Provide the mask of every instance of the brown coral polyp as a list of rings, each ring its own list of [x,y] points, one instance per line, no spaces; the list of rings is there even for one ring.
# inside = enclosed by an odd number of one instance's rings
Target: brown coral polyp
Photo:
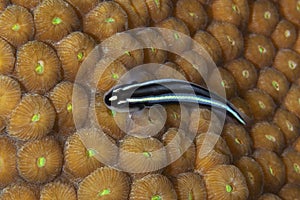
[[[163,63],[166,61],[167,57],[167,53],[166,48],[167,50],[167,45],[161,34],[155,30],[151,29],[146,29],[144,30],[138,31],[135,35],[135,37],[141,44],[144,47],[144,63]],[[146,46],[149,48],[145,48]]]
[[[273,43],[278,49],[281,48],[289,48],[293,46],[296,41],[297,37],[297,31],[295,26],[290,22],[288,20],[282,19],[277,25],[271,36]]]
[[[265,91],[267,93],[273,98],[276,103],[280,104],[285,96],[289,89],[289,83],[285,76],[281,72],[276,70],[272,68],[266,68],[262,70],[261,69],[258,80],[257,85],[258,88]]]
[[[285,146],[285,139],[282,132],[280,130],[277,126],[271,123],[265,122],[260,122],[253,125],[251,131],[251,135],[253,143],[253,147],[256,149],[264,149],[276,152],[276,153],[280,154]]]
[[[6,187],[8,185],[14,182],[15,181],[18,174],[17,169],[17,159],[16,152],[17,154],[17,149],[13,141],[7,137],[0,137],[0,188]]]
[[[170,29],[173,31],[160,31],[163,37],[166,42],[170,52],[176,52],[177,54],[186,50],[190,47],[190,42],[187,38],[180,34],[181,33],[185,34],[186,35],[190,35],[190,32],[188,28],[184,22],[177,18],[173,17],[170,17],[154,25],[157,26],[155,27],[166,29]]]
[[[194,169],[195,155],[195,145],[192,140],[188,137],[186,132],[180,129],[177,129],[171,128],[163,135],[162,139],[167,151],[168,161],[170,164],[165,168],[164,173],[165,174],[169,176],[175,176],[181,173],[187,172]]]
[[[208,68],[206,65],[206,61],[202,58],[200,54],[193,50],[189,50],[182,53],[181,56],[176,56],[176,58],[174,61],[184,73],[187,80],[193,82],[193,83],[202,84],[204,83],[204,78],[202,77],[207,77],[208,75]]]
[[[172,13],[174,5],[173,6],[172,0],[154,0],[156,1],[151,0],[147,0],[144,2],[146,2],[149,13],[150,16],[152,21],[155,23],[159,22],[169,17]]]
[[[205,133],[198,135],[195,142],[196,146],[196,155],[195,164],[194,166],[196,171],[200,173],[201,174],[206,174],[208,171],[217,166],[222,165],[230,164],[232,160],[232,155],[224,139],[213,133]]]
[[[40,196],[40,200],[50,200],[54,198],[52,197],[56,197],[57,199],[64,200],[77,200],[75,188],[72,185],[60,182],[53,182],[47,184],[41,189]]]
[[[237,84],[234,78],[230,72],[227,69],[223,68],[219,67],[221,68],[215,68],[211,74],[208,81],[208,84],[211,90],[212,90],[216,93],[229,99],[235,96],[236,96],[237,86]]]
[[[95,71],[96,71],[95,76],[95,81],[97,84],[97,89],[101,92],[106,92],[111,88],[119,83],[120,80],[125,73],[127,73],[127,70],[125,66],[119,61],[115,61],[111,63],[107,63],[109,62],[108,59],[102,59],[97,63]]]
[[[226,62],[234,59],[241,55],[243,51],[244,45],[244,41],[242,33],[239,30],[235,25],[225,22],[212,22],[207,29],[217,40],[219,43],[222,50],[223,60]]]
[[[293,113],[299,118],[300,116],[300,100],[299,102],[300,96],[300,87],[297,85],[292,85],[287,94],[285,97],[284,102],[283,102],[287,110],[288,110]]]
[[[246,181],[243,175],[240,170],[236,167],[232,165],[220,165],[209,171],[204,175],[204,178],[207,191],[208,199],[214,200],[225,199],[223,200],[231,199],[229,200],[247,199],[249,195],[249,190],[248,190]]]
[[[264,181],[263,172],[260,166],[253,158],[244,156],[246,157],[242,157],[237,161],[235,162],[235,166],[238,167],[243,174],[247,183],[248,188],[249,192],[249,199],[253,199],[254,200],[258,198],[262,193],[263,191]]]
[[[226,142],[232,154],[234,159],[236,160],[243,156],[247,156],[251,154],[252,152],[252,141],[244,127],[241,126],[233,123],[226,123],[224,127],[222,132],[222,136]]]
[[[286,176],[287,182],[295,184],[298,184],[300,181],[300,152],[295,151],[291,149],[287,149],[282,155],[282,158],[286,168]]]
[[[237,0],[214,0],[210,5],[210,13],[212,17],[214,20],[227,22],[235,25],[238,27],[245,28],[246,23],[247,23],[249,16],[249,8],[247,0],[241,0],[243,1]]]
[[[254,159],[258,162],[262,169],[264,176],[264,192],[268,192],[277,193],[283,185],[285,183],[286,175],[286,171],[285,166],[281,158],[275,153],[271,151],[265,150],[256,150],[253,154]]]
[[[57,115],[56,120],[55,128],[56,128],[59,134],[66,135],[73,133],[76,129],[75,124],[75,120],[79,128],[85,123],[88,112],[88,98],[86,93],[80,85],[71,83],[71,82],[66,81],[58,84],[54,87],[50,93],[50,99],[55,109]],[[73,104],[75,100],[76,104],[76,109]],[[74,90],[75,94],[73,95]]]
[[[73,32],[65,37],[61,40],[59,42],[56,46],[56,49],[57,53],[62,65],[63,75],[64,80],[73,81],[75,81],[76,76],[80,66],[85,61],[89,54],[95,47],[96,45],[94,40],[89,36],[88,35],[81,32]]]
[[[56,53],[53,48],[46,44],[42,42],[36,41],[30,41],[18,49],[17,56],[16,67],[15,72],[18,79],[20,81],[27,91],[36,93],[43,94],[49,90],[58,83],[61,78],[61,64],[59,59]]]
[[[175,190],[172,184],[168,178],[162,175],[158,174],[153,174],[155,175],[149,175],[141,179],[137,180],[133,182],[131,191],[130,195],[130,199],[134,200],[149,199],[153,200],[160,199],[176,199],[177,197]]]
[[[8,120],[11,113],[15,108],[18,104],[21,99],[21,90],[20,85],[17,81],[12,78],[8,76],[0,75],[0,117],[4,119],[2,120]]]
[[[271,65],[274,57],[275,55],[275,49],[273,45],[271,40],[267,37],[259,34],[251,34],[245,37],[245,45],[244,54],[245,58],[252,62],[256,67],[260,69],[260,68],[267,67]]]
[[[290,82],[295,82],[300,76],[300,55],[294,51],[289,49],[282,49],[278,51],[276,55],[273,63],[273,67],[275,68],[279,71],[283,73]]]
[[[63,155],[62,150],[59,143],[55,139],[51,138],[44,138],[44,139],[32,141],[24,144],[18,151],[18,160],[17,158],[18,165],[18,169],[19,173],[25,180],[29,182],[42,183],[53,180],[57,176],[60,174],[62,168],[63,160]]]
[[[273,119],[273,122],[279,127],[283,134],[285,138],[286,144],[291,144],[298,138],[299,134],[300,124],[299,120],[296,115],[284,109],[280,108],[276,110],[276,112]]]
[[[83,23],[83,28],[84,32],[89,34],[96,38],[98,40],[97,41],[101,42],[118,32],[126,31],[128,28],[128,18],[126,13],[119,4],[113,1],[105,1],[101,3],[100,3],[92,10],[86,15],[84,16]]]
[[[253,64],[247,60],[242,58],[237,59],[233,60],[225,65],[225,68],[231,73],[235,80],[236,81],[237,87],[239,94],[243,96],[243,95],[247,90],[251,89],[256,86],[257,79],[258,77],[257,72]]]
[[[96,7],[99,2],[98,0],[84,0],[86,1],[78,0],[65,0],[70,4],[83,16],[95,7]]]
[[[210,56],[213,61],[218,65],[219,64],[223,61],[222,54],[222,50],[219,43],[215,37],[214,37],[209,33],[205,31],[200,30],[198,31],[197,31],[193,37],[192,37],[195,42],[198,42],[195,44],[193,44],[192,48],[197,50],[198,45],[205,49]]]
[[[191,35],[194,35],[195,32],[200,29],[205,29],[208,19],[207,14],[205,10],[200,2],[196,0],[178,0],[175,7],[174,12],[174,16],[179,19],[183,21],[186,24],[190,31]]]
[[[270,95],[259,89],[254,89],[247,91],[245,94],[245,100],[249,106],[253,115],[254,119],[259,120],[267,119],[271,118],[274,113],[275,109],[275,104],[273,100]]]
[[[250,17],[248,27],[248,31],[253,32],[251,33],[263,34],[267,36],[269,36],[275,28],[279,20],[279,14],[275,5],[272,1],[266,0],[260,0],[253,2],[253,3],[250,7],[251,12],[250,13]]]
[[[67,139],[64,151],[64,156],[65,162],[64,167],[65,171],[70,173],[70,174],[76,178],[84,178],[99,167],[103,166],[103,164],[101,163],[95,158],[96,150],[91,148],[87,149],[87,148],[81,140],[81,137],[83,133],[76,133],[72,135]],[[93,134],[93,132],[89,131],[85,131],[90,132],[85,134]]]
[[[62,0],[45,0],[34,9],[34,21],[36,30],[35,39],[47,42],[56,42],[58,41],[70,33],[79,29],[79,21],[77,16],[73,8],[66,2]]]
[[[33,188],[24,184],[14,184],[4,189],[1,194],[0,199],[7,200],[21,200],[25,199],[32,200],[37,200],[39,199],[37,194],[36,193],[35,188]]]
[[[122,0],[113,0],[117,3],[124,9],[128,16],[128,27],[131,29],[141,27],[148,26],[150,21],[150,18],[147,6],[146,1],[142,1]]]
[[[179,174],[173,182],[175,190],[176,190],[177,196],[179,200],[194,199],[206,199],[207,197],[206,187],[205,187],[203,179],[199,174],[190,172],[186,172],[188,173],[183,173]]]
[[[130,190],[130,180],[128,176],[124,172],[118,171],[112,168],[107,167],[103,167],[96,170],[88,176],[80,183],[78,191],[78,200],[93,199],[103,199],[120,200],[124,200],[128,199],[128,197]]]
[[[15,51],[11,45],[6,41],[4,39],[0,38],[0,74],[7,75],[11,74],[13,72],[15,60]]]
[[[33,38],[34,32],[34,24],[32,14],[25,8],[21,6],[13,5],[8,7],[1,13],[0,18],[0,23],[2,24],[0,28],[0,36],[4,38],[12,44],[13,46],[18,47],[25,43]]]
[[[120,148],[119,167],[124,170],[125,170],[134,174],[134,176],[139,177],[144,175],[148,173],[153,173],[157,171],[161,171],[162,167],[166,166],[167,160],[167,154],[163,144],[157,139],[151,137],[145,138],[139,138],[131,136],[126,136],[120,144]]]
[[[300,25],[300,11],[299,13],[300,8],[300,4],[298,0],[290,0],[292,1],[286,0],[282,0],[278,2],[280,3],[279,4],[281,13],[285,18],[293,23],[298,26]]]
[[[12,113],[11,117],[9,121],[8,131],[9,135],[16,138],[20,140],[26,140],[39,139],[47,135],[52,130],[56,116],[55,111],[52,105],[49,100],[45,97],[38,95],[24,95],[21,101]]]

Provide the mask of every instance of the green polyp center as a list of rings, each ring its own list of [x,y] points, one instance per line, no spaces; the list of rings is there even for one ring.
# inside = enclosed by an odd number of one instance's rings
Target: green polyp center
[[[96,155],[96,151],[93,149],[88,149],[87,152],[88,157],[90,158]]]
[[[291,131],[295,130],[294,129],[292,124],[287,120],[286,119],[286,124],[288,129]]]
[[[151,50],[154,54],[156,51],[157,50],[153,47],[151,47]]]
[[[46,164],[46,158],[44,157],[39,157],[37,160],[37,166],[40,168],[44,167]]]
[[[175,112],[173,112],[173,117],[176,121],[179,117],[178,114]]]
[[[115,21],[115,19],[113,18],[109,18],[105,19],[105,22],[110,23],[116,22]]]
[[[84,56],[84,52],[79,52],[77,55],[77,59],[78,61],[82,61]]]
[[[289,60],[288,63],[289,68],[293,70],[297,67],[297,63],[291,60]]]
[[[232,46],[233,46],[235,45],[235,41],[229,36],[227,35],[226,37],[229,42],[231,45]]]
[[[300,12],[300,0],[298,0],[296,9],[298,9],[296,10]]]
[[[177,40],[180,38],[178,33],[174,33],[174,38]]]
[[[272,176],[276,175],[275,174],[274,169],[273,171],[272,167],[269,167],[269,171]]]
[[[268,11],[267,10],[264,14],[264,18],[266,19],[270,19],[271,15],[272,14]]]
[[[192,17],[196,16],[195,15],[195,13],[191,12],[189,12],[189,15]]]
[[[266,53],[266,49],[263,47],[259,45],[258,48],[259,52],[262,54]]]
[[[294,171],[298,174],[300,174],[300,166],[296,163],[293,164]]]
[[[241,144],[241,140],[237,138],[235,138],[235,142],[238,144]]]
[[[151,197],[151,200],[162,200],[161,196],[159,195],[155,195]]]
[[[131,53],[129,51],[125,51],[125,54],[129,56],[131,56]]]
[[[119,75],[115,73],[112,73],[112,78],[115,80],[119,79]]]
[[[248,70],[243,70],[242,73],[243,77],[248,78],[249,76],[250,75]]]
[[[111,110],[111,116],[114,117],[116,116],[116,111],[115,110]]]
[[[44,62],[42,61],[38,61],[38,63],[35,69],[36,73],[39,74],[43,74],[44,70]]]
[[[19,31],[21,27],[20,26],[19,24],[15,24],[12,26],[12,30],[15,31]]]
[[[230,88],[229,87],[226,81],[224,80],[222,80],[221,83],[222,87],[226,88]]]
[[[247,172],[247,174],[249,178],[249,180],[251,181],[251,185],[252,184],[256,183],[254,181],[254,177],[252,173],[251,172]]]
[[[279,83],[276,81],[272,81],[272,85],[276,91],[279,91],[280,87],[279,89]]]
[[[39,114],[34,114],[31,120],[33,122],[38,122],[40,119],[40,114],[38,113]]]
[[[286,38],[290,37],[291,33],[290,30],[286,30],[284,33],[284,35]]]
[[[261,101],[258,101],[258,103],[261,109],[265,109],[266,108],[265,104]]]
[[[146,158],[150,158],[151,157],[151,153],[149,152],[143,152],[143,154]]]
[[[99,192],[98,196],[102,196],[100,197],[108,195],[111,193],[110,189],[106,189],[102,190],[101,192]]]
[[[265,135],[266,139],[270,140],[268,141],[276,142],[276,138],[274,136],[270,135]]]
[[[72,103],[68,103],[67,106],[67,110],[68,112],[72,112],[72,107],[73,109]]]
[[[226,184],[225,189],[226,187],[226,192],[231,193],[232,191],[232,186],[228,184]]]
[[[239,14],[240,13],[239,9],[237,5],[233,4],[232,6],[232,10],[237,13]]]
[[[52,20],[52,24],[55,25],[60,25],[58,24],[62,23],[62,19],[58,17],[54,17]]]
[[[160,6],[160,0],[154,0],[155,4],[159,9]]]
[[[188,200],[193,200],[193,198],[192,191],[190,191],[188,196]]]

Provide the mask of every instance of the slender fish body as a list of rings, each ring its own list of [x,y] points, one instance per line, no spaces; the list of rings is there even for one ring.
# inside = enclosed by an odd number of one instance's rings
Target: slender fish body
[[[145,107],[149,107],[156,104],[172,104],[176,103],[191,104],[197,104],[203,106],[217,108],[215,109],[226,111],[230,115],[240,122],[241,124],[246,125],[247,123],[244,116],[230,103],[227,100],[216,94],[208,91],[207,89],[196,84],[185,81],[173,79],[162,79],[158,80],[147,81],[140,83],[136,83],[121,85],[115,87],[108,91],[104,96],[104,101],[107,107],[113,110],[121,112],[128,111],[128,107],[131,110],[139,110]]]

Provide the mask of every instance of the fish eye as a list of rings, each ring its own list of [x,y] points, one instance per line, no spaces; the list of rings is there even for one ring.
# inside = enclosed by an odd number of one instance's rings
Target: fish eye
[[[112,103],[111,99],[113,96],[112,97],[112,92],[111,91],[107,93],[104,95],[104,102],[107,106],[111,106],[111,101]]]

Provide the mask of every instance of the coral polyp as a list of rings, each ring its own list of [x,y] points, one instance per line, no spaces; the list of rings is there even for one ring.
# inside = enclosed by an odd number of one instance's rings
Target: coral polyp
[[[93,199],[103,199],[120,200],[124,200],[128,199],[128,197],[130,190],[130,180],[128,176],[124,172],[118,171],[112,168],[105,167],[99,168],[92,173],[88,176],[80,183],[78,191],[78,200]]]
[[[55,85],[56,85],[61,78],[61,64],[59,59],[56,53],[53,48],[46,44],[42,42],[36,41],[30,41],[22,46],[17,53],[17,57],[16,66],[15,72],[18,79],[20,81],[27,91],[36,93],[43,94],[51,89]]]
[[[62,0],[45,0],[34,9],[34,18],[35,26],[36,30],[35,39],[47,42],[56,42],[58,41],[68,34],[79,29],[79,21],[74,9],[66,2]]]
[[[52,105],[49,100],[45,97],[38,95],[25,95],[22,99],[18,105],[13,112],[9,121],[8,131],[9,135],[18,139],[22,140],[26,140],[39,139],[47,135],[52,130],[56,116],[55,111]]]
[[[10,42],[13,46],[18,47],[32,39],[34,34],[34,23],[32,14],[25,8],[21,6],[13,5],[8,7],[1,13],[0,18],[0,22],[2,25],[0,28],[0,36]]]
[[[40,140],[32,141],[24,144],[18,151],[17,157],[18,166],[18,170],[20,174],[23,178],[29,182],[45,183],[54,179],[61,172],[63,161],[63,157],[62,150],[58,142],[54,139],[49,137],[50,138],[44,138]]]

